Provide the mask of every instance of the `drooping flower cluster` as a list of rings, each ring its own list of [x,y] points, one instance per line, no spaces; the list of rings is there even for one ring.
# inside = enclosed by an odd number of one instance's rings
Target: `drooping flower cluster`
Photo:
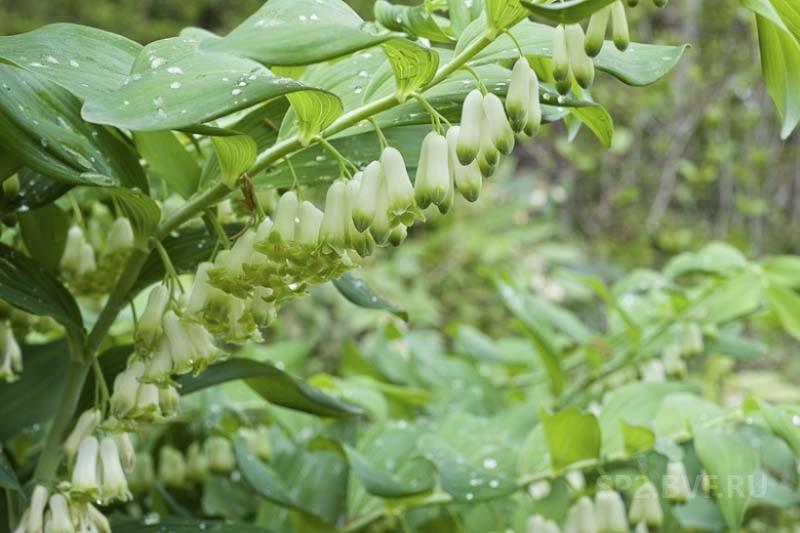
[[[85,532],[110,533],[111,529],[108,519],[91,503],[87,501],[76,501],[70,498],[69,494],[59,491],[50,495],[46,487],[38,484],[33,491],[29,506],[13,533],[70,533]]]

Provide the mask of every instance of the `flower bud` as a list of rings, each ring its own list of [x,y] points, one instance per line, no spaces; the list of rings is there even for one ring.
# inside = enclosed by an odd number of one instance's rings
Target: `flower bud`
[[[628,24],[624,5],[621,0],[618,0],[610,5],[612,26],[612,38],[614,43],[618,50],[623,51],[627,48],[630,43],[630,38]]]
[[[135,341],[148,348],[154,346],[156,341],[162,334],[162,317],[169,301],[170,294],[169,290],[165,284],[160,284],[150,290],[146,306],[139,319],[135,336]]]
[[[570,63],[567,44],[567,39],[566,28],[562,23],[554,28],[553,34],[552,69],[553,78],[557,81],[563,81],[570,79]]]
[[[585,488],[585,477],[582,471],[578,469],[568,471],[565,475],[565,479],[573,491],[578,493],[582,492]]]
[[[392,230],[391,222],[389,218],[388,197],[388,191],[385,182],[381,184],[375,199],[376,211],[375,217],[372,222],[369,229],[371,235],[376,243],[380,245],[385,244]]]
[[[657,490],[651,481],[647,480],[638,487],[635,492],[629,510],[628,520],[630,524],[635,524],[642,522],[649,526],[656,527],[661,525],[663,518],[663,513],[661,507]]]
[[[150,454],[142,452],[136,455],[134,463],[134,467],[128,478],[129,488],[136,493],[140,493],[149,490],[155,478],[153,460]]]
[[[48,501],[48,490],[42,485],[36,485],[32,493],[29,511],[30,511],[27,522],[28,526],[28,531],[33,532],[41,532],[43,529],[45,507]]]
[[[594,507],[590,498],[586,496],[581,496],[573,506],[575,510],[575,521],[577,528],[577,532],[582,533],[597,533],[598,530]]]
[[[398,247],[403,243],[407,236],[407,227],[402,224],[398,224],[393,228],[389,234],[388,239],[389,244],[394,247]]]
[[[158,470],[158,477],[166,486],[173,487],[179,487],[185,484],[187,472],[187,466],[183,454],[172,446],[166,445],[161,448],[159,453]]]
[[[208,459],[209,468],[213,471],[224,473],[231,472],[236,466],[236,459],[231,445],[227,438],[219,436],[210,436],[205,443],[205,452]]]
[[[484,109],[486,121],[485,122],[488,135],[494,145],[501,153],[510,154],[513,150],[515,141],[514,132],[508,122],[502,102],[499,97],[492,93],[488,93],[484,98]]]
[[[685,377],[688,371],[686,363],[681,356],[681,347],[672,343],[663,349],[662,353],[661,360],[666,375],[670,377],[681,378]]]
[[[71,480],[71,490],[80,493],[94,497],[98,491],[97,466],[99,447],[98,439],[93,436],[88,436],[80,444]]]
[[[348,182],[346,194],[347,198],[346,218],[347,232],[347,243],[349,247],[353,249],[362,257],[366,257],[372,254],[374,250],[374,240],[369,232],[360,232],[356,227],[353,220],[352,209],[356,201],[362,184],[354,179]]]
[[[543,525],[543,530],[542,528],[541,533],[561,533],[561,528],[552,520],[546,520]]]
[[[108,256],[120,252],[126,252],[130,250],[134,247],[134,233],[130,221],[127,217],[119,217],[112,223],[104,250],[104,255]]]
[[[81,248],[79,262],[76,274],[79,276],[85,275],[95,271],[97,269],[94,248],[88,243],[84,243]]]
[[[290,242],[294,240],[295,227],[297,216],[298,204],[299,204],[297,196],[294,191],[288,191],[281,196],[278,202],[275,214],[275,228],[284,242]]]
[[[136,456],[133,444],[128,433],[122,433],[119,435],[120,445],[120,458],[123,468],[126,473],[131,473],[135,465],[135,460]]]
[[[134,416],[143,416],[146,418],[154,418],[160,416],[160,411],[159,388],[154,384],[141,383],[137,392],[136,405],[133,412]]]
[[[60,264],[63,269],[72,272],[78,272],[81,259],[81,252],[86,241],[82,231],[80,227],[76,225],[72,225],[68,231],[65,245]]]
[[[12,382],[18,380],[18,374],[22,372],[23,368],[22,352],[20,347],[16,340],[11,325],[7,322],[0,322],[0,378],[8,382]]]
[[[120,501],[125,501],[131,498],[131,494],[128,490],[127,481],[121,464],[119,451],[116,443],[112,437],[104,437],[100,444],[100,458],[102,470],[102,483],[101,494],[105,502]]]
[[[201,449],[199,443],[193,442],[189,447],[187,451],[187,473],[189,478],[193,481],[200,482],[204,481],[208,474],[209,468],[207,458]]]
[[[684,353],[690,356],[703,354],[704,348],[704,341],[703,332],[697,324],[692,323],[687,325],[686,330],[686,338],[684,346]]]
[[[602,49],[604,42],[608,24],[611,14],[611,8],[606,6],[592,15],[589,22],[586,33],[586,38],[584,44],[584,49],[587,55],[591,57],[596,57]]]
[[[165,335],[168,342],[169,350],[173,363],[174,372],[178,374],[183,374],[191,371],[194,367],[196,354],[193,346],[189,339],[184,326],[176,314],[170,310],[165,313],[162,321]]]
[[[567,41],[568,54],[570,58],[570,65],[574,78],[582,88],[587,89],[591,86],[594,80],[595,72],[593,61],[586,55],[585,48],[585,38],[583,29],[580,24],[569,24],[565,29]]]
[[[370,225],[375,217],[376,211],[376,198],[384,180],[383,168],[381,163],[377,161],[372,161],[364,170],[359,190],[354,203],[352,211],[353,222],[358,231],[365,231]]]
[[[128,365],[127,369],[117,375],[114,381],[113,389],[113,393],[110,399],[110,408],[113,415],[119,418],[124,417],[135,407],[140,384],[139,380],[143,375],[145,370],[145,366],[141,361],[136,361]]]
[[[474,161],[466,166],[462,165],[457,158],[456,151],[457,140],[460,133],[460,126],[454,126],[448,130],[446,137],[449,149],[449,160],[455,186],[464,198],[471,202],[477,201],[481,188],[483,179],[478,161]]]
[[[45,526],[45,533],[75,533],[75,529],[72,520],[67,499],[62,493],[56,493],[51,496],[49,500],[49,515],[50,519],[48,525]]]
[[[570,76],[564,80],[560,80],[555,82],[555,86],[557,91],[560,95],[565,95],[569,94],[572,89],[573,83],[572,76]]]
[[[299,221],[296,228],[296,237],[298,242],[302,245],[312,247],[318,246],[319,238],[319,234],[321,225],[324,215],[324,213],[312,203],[307,201],[303,201],[298,210],[298,217]]]
[[[180,396],[176,388],[170,385],[170,386],[160,388],[158,391],[158,402],[161,413],[166,417],[171,417],[180,413]]]
[[[492,162],[486,157],[487,153],[482,151],[479,155],[477,160],[479,169],[481,174],[484,178],[488,178],[492,176],[496,169],[497,165],[497,161]]]
[[[530,97],[528,105],[528,118],[524,128],[524,133],[529,136],[533,136],[538,132],[541,125],[542,115],[539,91],[539,82],[535,71],[531,70],[531,75],[529,79],[530,87],[529,93]]]
[[[423,209],[432,204],[439,204],[446,201],[452,186],[449,169],[447,140],[443,136],[435,132],[431,132],[423,140],[415,182],[415,199],[418,206]]]
[[[482,134],[481,149],[479,153],[479,164],[482,157],[486,162],[494,167],[498,164],[500,155],[500,153],[494,143],[490,135],[486,116],[484,113],[484,126],[482,130]]]
[[[448,189],[448,193],[444,201],[440,202],[437,206],[440,213],[444,215],[449,212],[452,207],[455,200],[455,190],[453,180],[453,172],[451,171],[449,178],[450,186]],[[405,239],[406,233],[404,225],[403,228],[403,239]]]
[[[467,165],[475,160],[481,147],[481,131],[483,127],[483,96],[480,90],[474,89],[467,96],[464,101],[462,110],[461,125],[457,146],[457,155],[459,162],[463,165]]]
[[[390,216],[390,223],[396,223],[402,221],[410,226],[409,213],[413,218],[415,209],[414,189],[408,174],[405,162],[400,151],[392,147],[387,147],[382,151],[381,159],[388,197],[388,208]]]
[[[505,105],[511,127],[516,132],[522,132],[525,126],[528,118],[528,107],[530,99],[530,78],[532,71],[527,59],[521,56],[516,62],[512,70],[512,75],[508,90],[506,97]]]
[[[102,418],[101,412],[94,407],[83,412],[78,419],[72,431],[64,442],[64,451],[70,463],[75,456],[82,441],[93,433]]]
[[[265,287],[255,287],[251,305],[251,311],[257,325],[264,326],[268,326],[277,317],[277,310],[274,302],[271,297],[273,290]]]
[[[320,241],[337,250],[344,248],[347,243],[347,234],[349,217],[348,208],[347,187],[345,182],[341,180],[336,180],[329,188],[327,192],[324,214],[320,228]]]
[[[597,529],[599,533],[628,533],[628,525],[624,503],[619,493],[613,490],[608,489],[604,489],[597,492],[595,499],[595,512],[597,523]]]
[[[690,486],[684,465],[681,461],[672,461],[668,463],[666,473],[664,479],[664,494],[667,499],[674,503],[685,503],[688,499],[690,491]]]

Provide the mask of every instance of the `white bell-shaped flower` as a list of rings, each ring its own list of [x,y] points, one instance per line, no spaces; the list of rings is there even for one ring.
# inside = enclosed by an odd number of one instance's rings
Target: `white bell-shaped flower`
[[[185,314],[194,317],[200,314],[213,302],[222,301],[228,297],[225,293],[209,284],[209,271],[215,268],[214,264],[209,262],[203,262],[198,265],[193,284],[185,308]]]
[[[381,159],[388,197],[388,206],[390,223],[402,222],[406,225],[411,225],[415,216],[415,208],[414,187],[409,177],[404,159],[400,151],[393,147],[386,147],[381,154]]]
[[[524,133],[529,136],[535,135],[540,129],[542,118],[542,114],[539,91],[539,82],[535,71],[531,70],[529,80],[530,88],[529,92],[528,117],[524,129]]]
[[[324,214],[321,224],[319,237],[321,242],[335,249],[341,249],[345,247],[347,243],[348,224],[350,217],[348,208],[347,187],[345,182],[341,180],[337,180],[331,184],[327,192]]]
[[[347,246],[355,251],[362,257],[366,257],[372,254],[374,247],[374,242],[369,232],[360,232],[353,222],[353,207],[356,202],[360,191],[361,183],[354,179],[347,182],[346,189],[347,202],[346,213],[347,237]]]
[[[688,500],[690,493],[690,485],[686,471],[683,462],[679,461],[672,461],[668,463],[663,486],[665,497],[672,502],[677,503],[684,503]]]
[[[223,268],[227,275],[234,277],[243,275],[243,265],[249,261],[254,251],[254,245],[256,241],[256,231],[248,230],[236,241],[231,249],[229,254],[224,255],[224,260],[218,259],[222,254],[218,254],[217,266]]]
[[[160,411],[164,417],[171,417],[179,414],[181,410],[180,405],[180,396],[177,390],[174,386],[170,385],[169,386],[163,387],[158,390],[158,402]]]
[[[591,500],[588,496],[581,496],[573,506],[575,510],[575,523],[577,533],[598,533],[597,522],[594,506]]]
[[[295,236],[295,229],[299,202],[295,191],[289,191],[280,196],[275,213],[275,221],[274,228],[284,242],[290,242],[294,240]]]
[[[73,273],[79,270],[81,258],[81,254],[83,247],[86,242],[84,234],[81,228],[76,225],[72,225],[68,230],[64,249],[60,263],[62,268]]]
[[[140,384],[139,379],[143,376],[145,369],[145,365],[140,361],[134,361],[122,372],[117,375],[114,381],[113,392],[110,401],[110,408],[113,415],[119,418],[126,416],[136,405],[137,397]]]
[[[595,513],[597,521],[597,529],[599,533],[627,533],[629,529],[626,516],[626,512],[624,503],[619,493],[613,490],[607,489],[602,489],[597,492],[595,496]]]
[[[378,190],[375,200],[376,211],[375,216],[370,226],[369,230],[372,237],[376,244],[381,245],[385,244],[391,232],[392,228],[389,215],[388,201],[388,190],[385,182],[382,182]]]
[[[232,446],[228,439],[220,436],[210,436],[205,443],[205,453],[208,460],[209,468],[213,471],[224,473],[231,472],[236,466],[236,460]]]
[[[553,78],[558,82],[562,82],[571,78],[571,71],[567,43],[566,27],[561,23],[555,27],[553,32],[552,53],[552,70]]]
[[[274,228],[273,220],[269,217],[265,217],[259,224],[256,229],[256,242],[259,243],[264,242],[269,236]]]
[[[520,57],[516,62],[512,70],[512,76],[510,81],[506,98],[505,105],[510,125],[515,132],[522,132],[528,120],[528,108],[530,100],[530,79],[532,70],[526,57]]]
[[[203,482],[207,477],[209,470],[208,460],[199,443],[193,441],[187,450],[187,472],[188,476],[192,481],[199,482]]]
[[[97,267],[94,248],[88,243],[84,243],[81,249],[79,263],[76,272],[78,276],[86,275],[96,271]]]
[[[148,295],[148,299],[145,307],[139,319],[135,335],[135,341],[143,346],[143,348],[150,348],[154,346],[157,340],[163,334],[162,325],[162,318],[169,300],[170,292],[167,286],[162,283],[152,288]]]
[[[188,323],[183,325],[187,336],[193,348],[195,365],[194,369],[196,372],[201,370],[217,361],[222,352],[214,343],[213,337],[206,328],[199,324]]]
[[[655,527],[660,526],[663,520],[663,512],[661,507],[657,490],[655,486],[651,481],[647,480],[639,485],[634,494],[629,510],[628,518],[631,525],[643,522],[649,526]]]
[[[319,242],[319,234],[321,225],[324,215],[324,213],[312,203],[308,201],[303,201],[298,208],[298,222],[296,228],[296,236],[297,242],[304,246],[315,247]]]
[[[111,526],[106,516],[90,503],[86,503],[82,518],[79,518],[80,525],[79,526],[78,531],[82,532],[101,533],[111,533]]]
[[[130,251],[134,246],[134,232],[130,220],[126,217],[119,217],[112,223],[104,249],[103,254],[109,256],[117,253]]]
[[[107,502],[118,501],[126,501],[130,499],[131,495],[128,489],[127,480],[121,463],[119,450],[113,437],[104,437],[100,443],[100,458],[102,477],[101,493],[103,500]]]
[[[18,374],[23,371],[23,362],[21,349],[14,335],[11,325],[7,322],[0,322],[0,379],[10,382],[16,381]]]
[[[73,469],[71,481],[71,490],[94,497],[97,493],[99,489],[98,468],[99,443],[96,437],[90,436],[83,439],[79,447],[75,464]]]
[[[461,164],[457,157],[456,152],[457,139],[460,134],[460,126],[454,126],[447,131],[446,139],[448,143],[450,163],[450,168],[453,174],[454,183],[456,188],[463,197],[471,202],[476,201],[479,196],[482,185],[483,177],[481,173],[478,161],[474,161],[468,165],[465,166]]]
[[[120,459],[125,472],[130,473],[134,469],[136,456],[135,449],[128,433],[124,432],[119,435],[119,441]]]
[[[415,182],[415,199],[418,206],[423,209],[432,204],[438,205],[446,201],[453,186],[449,168],[449,159],[448,146],[445,137],[435,132],[431,132],[423,140]]]
[[[369,228],[376,215],[376,199],[384,179],[383,165],[378,161],[373,161],[364,169],[359,190],[352,208],[352,214],[353,222],[358,231],[364,231]]]
[[[162,337],[153,353],[142,377],[142,381],[158,384],[166,383],[170,381],[170,377],[173,372],[173,360],[170,351],[168,342],[166,338]]]
[[[193,345],[189,339],[185,328],[179,317],[171,310],[165,313],[162,321],[165,336],[168,342],[169,352],[173,361],[173,369],[175,373],[180,374],[188,373],[193,369],[196,357],[196,353]]]
[[[568,52],[572,73],[575,79],[582,88],[587,89],[591,86],[594,80],[595,72],[593,61],[585,52],[585,37],[583,29],[580,24],[568,24],[565,29],[566,35]]]
[[[251,312],[256,323],[262,327],[267,326],[273,322],[277,315],[277,309],[272,296],[273,292],[272,288],[262,287],[255,287],[251,303]]]
[[[67,498],[62,493],[56,493],[51,496],[49,500],[49,522],[45,527],[45,533],[75,533],[75,528],[72,519]]]
[[[74,458],[82,441],[93,433],[102,419],[102,415],[99,409],[91,408],[82,413],[79,417],[72,431],[65,440],[63,445],[65,453],[70,463]]]
[[[137,392],[136,405],[132,413],[136,416],[142,416],[149,419],[154,419],[160,417],[159,388],[155,384],[141,383]]]
[[[514,132],[509,124],[502,101],[494,93],[488,93],[484,98],[484,106],[485,122],[488,135],[495,147],[503,154],[510,154],[513,150],[515,142]]]
[[[45,509],[48,501],[49,494],[47,488],[42,485],[36,485],[32,493],[27,522],[28,526],[28,531],[35,532],[42,532],[43,529]]]
[[[161,448],[159,452],[158,471],[158,478],[166,485],[170,487],[180,487],[184,485],[186,481],[187,467],[185,459],[182,453],[172,446],[166,445]]]
[[[625,51],[630,43],[630,36],[626,12],[622,0],[618,0],[610,5],[611,12],[612,34],[613,42],[618,50]]]
[[[463,103],[461,121],[461,128],[457,144],[457,156],[462,165],[468,165],[476,159],[481,146],[481,131],[483,127],[483,95],[480,90],[474,89],[468,94]]]
[[[584,48],[587,55],[591,57],[596,57],[600,52],[603,46],[611,13],[611,7],[607,6],[591,15],[587,29]]]

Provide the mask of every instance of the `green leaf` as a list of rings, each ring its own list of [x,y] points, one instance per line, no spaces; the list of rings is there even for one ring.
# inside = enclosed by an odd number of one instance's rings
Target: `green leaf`
[[[80,116],[80,101],[63,88],[20,68],[0,64],[0,85],[6,98],[0,99],[0,142],[20,161],[27,167],[50,178],[73,184],[137,187],[144,191],[148,190],[146,178],[134,152],[118,137],[106,129],[85,123]]]
[[[406,32],[418,37],[425,38],[437,43],[450,43],[455,41],[452,30],[447,19],[434,14],[428,8],[425,3],[414,6],[394,5],[384,0],[379,0],[375,3],[374,12],[376,21],[385,27],[391,30]]]
[[[84,99],[110,93],[120,88],[126,80],[136,57],[143,46],[122,36],[91,27],[65,23],[44,25],[28,33],[0,37],[0,57],[60,85],[79,98]]]
[[[800,428],[793,422],[792,417],[781,408],[771,405],[763,400],[758,402],[763,416],[773,433],[779,436],[790,446],[796,457],[800,457]]]
[[[0,450],[0,487],[17,491],[21,494],[25,493],[17,478],[16,474],[5,453]]]
[[[87,99],[82,111],[84,119],[99,124],[107,124],[135,131],[155,131],[186,128],[207,122],[272,98],[290,93],[309,89],[291,78],[279,77],[254,61],[224,53],[200,50],[198,42],[179,38],[153,42],[142,50],[128,82],[115,92]]]
[[[22,238],[28,252],[44,269],[53,274],[58,274],[58,269],[65,245],[67,232],[70,224],[70,220],[66,213],[54,204],[49,204],[37,209],[19,212],[18,217]]]
[[[604,7],[611,4],[617,0],[568,0],[563,2],[547,4],[535,3],[529,0],[520,0],[521,4],[525,6],[530,12],[547,20],[561,24],[571,24],[580,22],[587,18]]]
[[[713,531],[720,531],[724,529],[725,525],[723,518],[718,508],[710,497],[697,491],[693,491],[690,496],[686,504],[673,507],[672,511],[679,524],[684,530]]]
[[[400,102],[405,101],[409,95],[425,86],[435,75],[439,65],[439,54],[431,48],[427,48],[406,39],[392,39],[382,44],[381,48],[388,59],[394,75],[396,93]],[[364,99],[368,101],[370,94],[370,88],[379,78],[376,74],[365,92]]]
[[[763,77],[768,91],[782,119],[781,138],[786,139],[800,122],[800,42],[793,36],[765,17],[756,15]]]
[[[313,64],[338,57],[376,45],[391,37],[390,33],[377,34],[368,32],[363,20],[342,0],[270,0],[222,39],[206,39],[201,46],[208,51],[221,51],[243,55],[266,65],[292,66]]]
[[[502,30],[510,28],[526,18],[529,15],[526,9],[519,0],[485,0],[485,5],[489,31],[489,35],[493,37],[499,35]]]
[[[235,135],[237,136],[212,137],[212,140],[220,169],[223,182],[231,188],[235,186],[239,179],[252,165],[256,160],[258,148],[254,140],[250,137],[246,135]],[[296,96],[304,93],[297,93]]]
[[[225,382],[242,379],[256,392],[269,402],[285,407],[325,417],[336,417],[361,414],[360,408],[342,402],[325,394],[301,380],[283,372],[271,364],[239,358],[232,358],[210,367],[197,377],[183,376],[177,381],[182,385],[181,394],[187,394]]]
[[[259,495],[274,503],[285,507],[303,510],[302,506],[292,497],[280,476],[270,467],[255,457],[242,437],[237,435],[233,440],[236,458],[239,469],[245,479]]]
[[[286,114],[278,136],[279,139],[285,139],[293,134],[297,133],[303,145],[308,145],[314,137],[335,120],[343,111],[343,105],[340,99],[334,94],[320,90],[316,91],[297,92],[286,95],[291,105],[291,110]]]
[[[747,266],[748,262],[746,257],[736,248],[726,243],[718,242],[712,242],[696,252],[686,252],[679,254],[669,261],[663,270],[665,275],[672,278],[677,278],[687,274],[700,273],[720,275],[730,274],[740,270]]]
[[[448,13],[452,29],[456,35],[460,35],[463,30],[468,26],[472,19],[470,11],[470,6],[468,6],[466,0],[448,0]]]
[[[710,295],[697,301],[693,306],[690,312],[690,317],[700,322],[710,324],[722,324],[748,315],[758,310],[762,305],[763,293],[761,280],[759,275],[746,271],[719,284]]]
[[[75,340],[81,339],[84,334],[82,317],[79,309],[73,297],[61,283],[34,261],[8,246],[0,244],[0,298],[12,305],[33,314],[50,316],[63,325]]]
[[[800,257],[794,256],[787,255],[783,256],[775,256],[767,258],[761,262],[762,269],[767,278],[772,282],[781,285],[795,289],[800,289]]]
[[[0,426],[0,442],[5,442],[24,429],[37,424],[44,423],[52,417],[61,402],[66,376],[69,366],[69,358],[64,355],[69,351],[65,341],[58,341],[46,344],[23,346],[24,369],[19,380],[12,384],[0,383],[0,418],[3,422]]]
[[[597,104],[592,106],[576,107],[570,108],[570,113],[577,118],[590,129],[605,148],[609,148],[611,146],[614,129],[613,119],[604,106]]]
[[[558,472],[565,470],[569,466],[585,461],[599,458],[601,449],[602,439],[600,424],[594,415],[582,412],[574,407],[552,414],[542,412],[542,422],[550,454],[552,467]]]
[[[721,416],[723,412],[721,407],[710,401],[689,393],[676,393],[668,396],[662,401],[654,418],[655,430],[659,437],[675,438],[691,433],[692,427],[696,427]]]
[[[793,0],[769,0],[780,17],[788,31],[793,35],[796,40],[800,40],[800,8]]]
[[[74,187],[67,183],[49,178],[31,170],[26,168],[21,168],[18,173],[18,177],[20,182],[20,194],[14,202],[9,202],[0,210],[0,214],[3,214],[15,211],[23,211],[37,208],[50,203],[56,200]]]
[[[368,309],[378,310],[390,312],[405,321],[408,321],[408,313],[384,300],[371,291],[371,290],[363,281],[356,278],[347,272],[338,279],[333,281],[334,286],[346,299],[355,305]]]
[[[503,362],[503,358],[490,337],[477,329],[467,325],[459,325],[455,337],[455,348],[460,353],[472,356],[477,360],[496,363]]]
[[[643,426],[629,424],[622,419],[620,422],[620,428],[623,438],[625,451],[631,455],[638,454],[650,450],[655,446],[656,438],[652,430]]]
[[[796,339],[800,339],[800,297],[792,290],[783,286],[775,284],[769,284],[765,290],[766,301],[769,308],[776,316],[787,333],[791,335]]]
[[[113,529],[114,533],[156,533],[168,531],[170,533],[194,533],[201,531],[208,533],[270,533],[269,529],[256,526],[228,521],[223,522],[214,520],[195,518],[162,517],[153,525],[150,520],[139,520],[127,518],[112,520]]]
[[[195,159],[173,133],[169,131],[160,132],[140,132],[132,134],[138,153],[150,164],[150,169],[168,185],[169,189],[177,193],[185,199],[189,198],[197,189],[200,177],[200,169]]]
[[[161,210],[157,203],[149,197],[137,190],[116,188],[112,193],[114,198],[118,204],[123,214],[130,220],[138,247],[143,248],[146,246],[147,239],[154,235],[161,218]]]
[[[748,442],[734,435],[707,430],[696,431],[694,445],[699,459],[704,469],[709,475],[712,488],[720,510],[729,529],[734,532],[739,531],[755,485],[755,476],[759,468],[758,452],[750,446]]]

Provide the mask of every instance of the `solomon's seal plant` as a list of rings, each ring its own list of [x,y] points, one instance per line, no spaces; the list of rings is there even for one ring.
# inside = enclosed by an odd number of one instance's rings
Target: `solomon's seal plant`
[[[646,427],[604,428],[617,447],[601,452],[599,419],[574,405],[585,395],[609,392],[639,371],[645,381],[661,383],[686,373],[685,360],[703,353],[703,339],[727,320],[680,314],[707,296],[703,285],[687,287],[666,325],[648,330],[620,310],[631,338],[611,335],[597,343],[567,316],[542,303],[538,316],[560,317],[544,332],[538,320],[520,319],[547,359],[550,403],[525,432],[476,431],[471,417],[450,424],[487,437],[525,437],[526,462],[513,476],[495,457],[481,458],[482,471],[466,471],[434,430],[386,473],[353,446],[357,427],[343,423],[310,439],[317,421],[273,449],[270,442],[277,423],[245,417],[222,421],[216,429],[185,427],[192,443],[160,437],[171,424],[189,424],[181,415],[181,394],[242,378],[279,406],[355,422],[364,409],[332,396],[338,381],[307,383],[269,364],[237,356],[241,346],[270,341],[270,327],[287,303],[330,281],[353,302],[392,310],[350,275],[382,247],[402,245],[422,224],[452,211],[460,196],[473,203],[518,142],[530,142],[543,125],[566,122],[573,133],[582,123],[608,147],[611,117],[589,93],[599,70],[629,85],[644,86],[664,77],[682,55],[683,47],[631,43],[623,1],[530,2],[523,0],[429,1],[414,7],[375,2],[376,22],[365,22],[340,0],[271,0],[225,36],[190,27],[179,35],[142,46],[117,35],[78,25],[55,24],[21,35],[0,37],[0,121],[2,242],[0,254],[0,379],[18,384],[0,386],[2,421],[0,483],[7,492],[6,518],[18,533],[110,531],[112,513],[142,516],[145,493],[159,495],[145,504],[164,513],[190,514],[168,494],[202,490],[207,509],[217,482],[249,482],[262,498],[303,516],[295,530],[354,530],[380,521],[426,522],[414,509],[519,496],[539,481],[546,483],[546,494],[562,494],[569,505],[559,517],[518,505],[518,531],[627,531],[624,515],[640,531],[663,524],[662,500],[687,502],[689,484],[679,445],[696,436],[681,424],[668,435],[670,489],[661,492],[644,473],[623,499],[621,486],[595,491],[597,468],[627,462],[655,448],[655,435]],[[361,483],[351,515],[301,503],[300,487],[284,486],[266,463],[314,440],[312,449],[346,464]],[[611,345],[624,348],[604,366],[562,368],[552,357],[560,348],[594,354]],[[703,468],[716,474],[715,438],[705,436],[696,446]],[[742,519],[717,485],[711,489],[727,525],[737,528]],[[785,413],[767,404],[751,405],[781,437]],[[501,296],[514,314],[532,310],[515,289],[500,283]],[[707,417],[690,428],[697,434],[738,418],[739,413]],[[743,265],[719,276],[764,275],[760,265]],[[553,343],[545,333],[565,325],[577,338]],[[565,444],[564,431],[591,444],[574,452]],[[297,463],[288,468],[299,478],[317,469]],[[386,345],[413,352],[398,333]],[[381,393],[405,398],[397,385],[386,385]],[[655,282],[628,299],[635,301],[648,289],[669,292]],[[576,382],[566,382],[566,371],[576,370]],[[383,429],[403,432],[407,424]]]

